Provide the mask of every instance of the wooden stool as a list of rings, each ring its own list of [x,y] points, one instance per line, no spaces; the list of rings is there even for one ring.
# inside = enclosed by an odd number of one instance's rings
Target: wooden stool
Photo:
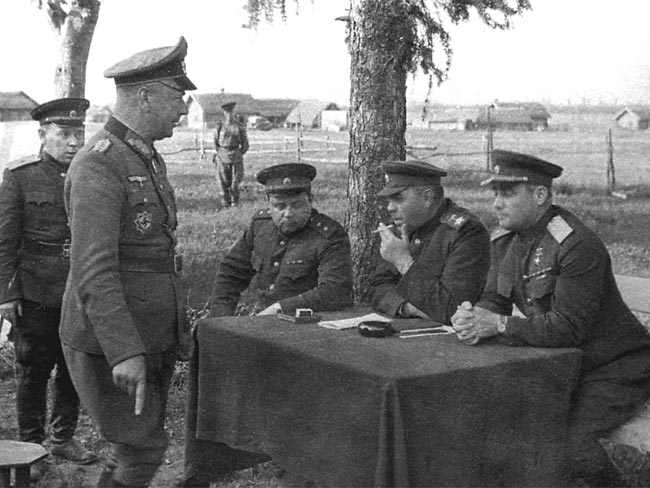
[[[40,444],[7,440],[0,440],[0,488],[29,488],[30,484],[30,466],[37,461],[41,460],[47,456],[47,451]],[[15,470],[15,484],[11,486],[11,469]]]

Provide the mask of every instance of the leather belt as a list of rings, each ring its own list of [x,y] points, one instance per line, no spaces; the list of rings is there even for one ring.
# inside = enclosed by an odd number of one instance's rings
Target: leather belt
[[[231,150],[239,149],[239,146],[219,146],[224,149]]]
[[[182,255],[176,255],[172,257],[158,259],[146,258],[126,258],[120,257],[120,271],[146,273],[180,273],[182,270]]]
[[[62,243],[50,243],[28,239],[24,239],[22,245],[23,249],[29,254],[32,254],[48,256],[58,256],[67,259],[70,257],[70,243],[66,241]]]

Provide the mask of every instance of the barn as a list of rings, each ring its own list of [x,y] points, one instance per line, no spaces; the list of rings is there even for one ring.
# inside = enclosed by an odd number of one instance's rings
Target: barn
[[[336,103],[308,99],[306,100],[301,100],[294,108],[286,119],[285,126],[290,127],[302,126],[305,129],[310,129],[321,128],[325,130],[332,129],[336,123],[337,130],[340,130],[339,123],[344,119],[347,126],[347,111],[341,109]],[[323,114],[326,113],[325,124],[323,124]]]
[[[236,110],[239,115],[246,119],[251,115],[256,115],[255,104],[255,100],[250,94],[238,93],[228,93],[224,92],[216,93],[189,93],[186,103],[188,107],[188,114],[185,119],[187,127],[198,130],[215,128],[218,122],[224,119],[221,107],[222,104],[233,101],[237,103]]]
[[[459,131],[472,130],[474,127],[474,119],[476,112],[476,108],[459,106],[433,105],[425,107],[424,104],[409,103],[407,106],[407,125],[416,128],[440,131]]]
[[[615,115],[615,120],[618,126],[626,129],[639,130],[647,130],[650,126],[650,107],[626,107]]]
[[[548,120],[551,116],[546,109],[541,103],[533,102],[494,102],[493,104],[487,105],[480,109],[476,119],[476,128],[480,130],[487,129],[489,117],[491,127],[496,130],[518,130],[523,131],[544,130],[548,128]]]
[[[0,121],[4,122],[9,121],[19,121],[32,120],[30,112],[39,104],[21,90],[17,92],[0,92]]]

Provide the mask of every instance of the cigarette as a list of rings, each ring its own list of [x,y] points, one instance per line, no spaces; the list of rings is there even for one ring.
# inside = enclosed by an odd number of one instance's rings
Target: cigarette
[[[395,225],[394,224],[390,224],[386,226],[388,228],[386,229],[391,229],[395,227]],[[380,232],[380,229],[376,229],[371,232],[372,234],[376,234],[376,233]]]

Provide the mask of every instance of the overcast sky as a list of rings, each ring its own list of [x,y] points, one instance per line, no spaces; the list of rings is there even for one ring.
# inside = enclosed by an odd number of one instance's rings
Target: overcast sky
[[[313,98],[347,104],[349,97],[349,56],[344,42],[345,24],[333,19],[345,13],[350,0],[300,0],[300,13],[296,17],[294,0],[287,0],[290,6],[288,22],[262,26],[256,31],[243,28],[246,18],[242,0],[103,0],[88,65],[86,95],[95,104],[111,103],[114,97],[112,81],[102,78],[102,72],[113,63],[143,49],[174,44],[182,34],[190,44],[186,62],[188,74],[201,91],[247,92],[258,98]],[[483,103],[493,100],[535,100],[558,103],[587,101],[613,103],[650,103],[650,0],[532,0],[533,10],[514,20],[514,28],[508,31],[495,31],[483,26],[477,18],[452,30],[453,59],[449,80],[432,92],[433,100],[445,103]],[[2,0],[2,25],[0,29],[0,43],[3,47],[3,64],[0,76],[0,91],[24,91],[40,103],[54,97],[53,74],[57,53],[56,38],[48,26],[45,12],[39,11],[31,0]],[[423,100],[427,80],[421,75],[408,81],[407,97]]]

